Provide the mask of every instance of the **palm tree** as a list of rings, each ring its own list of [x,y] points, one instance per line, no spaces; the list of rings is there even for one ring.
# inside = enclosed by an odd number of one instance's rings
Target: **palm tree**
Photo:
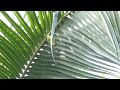
[[[99,79],[120,78],[120,11],[82,11],[68,12],[60,11],[58,18],[58,22],[56,28],[54,36],[54,41],[55,45],[53,45],[53,52],[56,63],[55,65],[50,49],[50,44],[48,38],[47,38],[51,31],[53,11],[26,11],[24,16],[21,15],[21,12],[14,11],[14,16],[19,20],[15,22],[14,18],[10,17],[8,13],[4,11],[1,11],[2,15],[8,20],[7,23],[0,18],[0,43],[1,41],[0,48],[0,78],[3,79],[43,79],[74,79],[78,78],[79,79],[83,78],[84,79],[88,78],[89,79],[94,78]],[[11,24],[7,25],[8,21]]]

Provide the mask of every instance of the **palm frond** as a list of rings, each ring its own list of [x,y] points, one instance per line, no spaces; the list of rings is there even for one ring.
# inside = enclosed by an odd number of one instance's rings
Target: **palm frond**
[[[27,77],[23,77],[26,79],[30,79],[28,78],[34,79],[43,78],[50,79],[54,79],[79,78],[119,78],[120,74],[120,63],[119,65],[120,59],[120,41],[119,43],[120,35],[120,28],[119,30],[120,24],[119,25],[120,21],[120,16],[119,12],[107,12],[93,11],[95,12],[89,11],[79,11],[81,12],[76,12],[68,17],[66,17],[64,24],[58,29],[57,30],[55,38],[56,40],[57,45],[53,47],[53,51],[55,59],[57,63],[57,64],[53,65],[54,63],[50,51],[50,47],[48,43],[45,44],[39,51],[35,57],[29,68],[27,74],[26,72]]]
[[[24,12],[24,16],[21,15],[20,12],[16,11],[13,12],[18,21],[17,23],[13,18],[11,18],[7,12],[3,11],[0,12],[3,14],[3,15],[8,21],[11,25],[11,27],[6,24],[7,23],[1,20],[3,19],[0,19],[0,44],[0,78],[20,78],[20,74],[24,75],[24,69],[25,71],[28,67],[30,63],[28,63],[28,61],[31,62],[37,52],[41,47],[44,43],[46,39],[47,35],[48,34],[50,33],[52,21],[52,16],[53,12],[51,11],[38,11],[40,12],[32,11],[28,11]]]

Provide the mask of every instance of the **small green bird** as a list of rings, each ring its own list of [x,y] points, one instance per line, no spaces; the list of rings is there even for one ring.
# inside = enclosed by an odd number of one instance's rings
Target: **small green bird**
[[[51,44],[51,36],[49,34],[47,37],[47,41]],[[55,46],[56,45],[55,38],[53,38],[52,41],[52,45]]]

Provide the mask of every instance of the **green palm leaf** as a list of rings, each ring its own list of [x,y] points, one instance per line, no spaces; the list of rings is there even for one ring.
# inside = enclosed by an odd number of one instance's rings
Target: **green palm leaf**
[[[40,79],[44,78],[49,79],[60,79],[91,78],[120,78],[120,41],[120,13],[116,11],[93,11],[95,12],[89,11],[81,11],[72,13],[68,16],[61,11],[58,18],[59,18],[58,22],[60,22],[56,30],[55,36],[54,36],[56,44],[53,48],[54,57],[57,63],[55,65],[50,50],[50,44],[45,40],[50,31],[52,23],[52,17],[53,11],[37,11],[39,12],[29,11],[25,12],[25,18],[22,17],[19,12],[14,12],[14,16],[15,15],[20,23],[14,21],[7,13],[2,11],[2,13],[6,18],[10,22],[14,28],[9,27],[0,19],[0,31],[2,34],[0,37],[0,42],[2,43],[0,46],[0,78],[13,78],[36,79]],[[27,21],[24,19],[27,18]],[[19,75],[22,74],[22,76]]]
[[[15,11],[13,12],[16,17],[18,20],[18,22],[17,22],[12,18],[4,11],[0,11],[9,22],[11,25],[11,27],[8,26],[5,22],[0,19],[0,32],[2,33],[0,36],[0,43],[1,41],[0,48],[0,65],[0,78],[20,78],[20,74],[23,74],[23,70],[27,69],[26,68],[25,65],[29,66],[28,61],[32,61],[35,55],[41,47],[50,31],[51,27],[52,17],[53,12],[49,11],[49,12],[42,11],[38,13],[39,12],[31,11],[26,11],[23,18],[20,13],[20,12]],[[40,13],[42,13],[44,18],[42,19],[38,17],[40,17]],[[42,27],[43,25],[44,24],[40,22],[44,22],[46,26]],[[26,20],[27,18],[27,22]]]
[[[56,65],[51,65],[54,63],[52,57],[51,58],[50,48],[49,44],[47,44],[43,47],[41,48],[44,50],[40,50],[38,55],[36,55],[36,59],[34,60],[34,64],[30,64],[32,68],[29,68],[29,71],[26,73],[28,76],[24,78],[30,78],[35,79],[40,78],[55,79],[60,78],[58,79],[75,78],[111,78],[111,77],[118,78],[119,76],[120,71],[120,67],[119,63],[120,59],[117,54],[118,53],[120,57],[120,51],[119,47],[118,46],[118,51],[116,50],[114,40],[115,42],[116,39],[117,43],[120,43],[117,41],[120,37],[116,37],[117,35],[114,35],[114,36],[110,33],[110,29],[108,25],[105,26],[105,23],[109,24],[106,22],[108,21],[103,21],[105,17],[101,14],[104,12],[76,12],[68,18],[67,17],[63,25],[57,30],[55,38],[56,40],[57,45],[53,47],[54,56],[57,63]],[[120,18],[116,19],[114,17],[114,21],[117,22]],[[116,32],[120,32],[118,28]],[[108,20],[112,19],[109,16]],[[111,25],[112,28],[115,27]],[[113,38],[113,37],[115,37],[115,41]],[[108,28],[108,31],[105,29]],[[110,14],[113,12],[109,12]],[[114,31],[117,29],[113,29]],[[95,17],[92,16],[95,15]],[[109,77],[107,76],[112,76],[110,77]]]

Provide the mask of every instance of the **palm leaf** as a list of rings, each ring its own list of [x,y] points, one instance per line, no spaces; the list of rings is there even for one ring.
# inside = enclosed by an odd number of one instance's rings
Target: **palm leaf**
[[[53,79],[80,78],[119,78],[120,72],[120,63],[119,65],[120,57],[120,46],[118,46],[120,42],[118,41],[120,37],[118,36],[120,29],[113,29],[119,27],[114,24],[119,22],[120,18],[116,18],[114,17],[118,16],[118,12],[88,12],[82,11],[84,12],[77,12],[70,16],[66,18],[64,23],[61,27],[57,29],[56,35],[55,37],[57,45],[53,47],[54,49],[53,51],[55,59],[57,63],[58,64],[53,65],[54,63],[53,59],[50,52],[50,47],[48,43],[46,43],[38,53],[35,57],[36,57],[31,65],[27,73],[25,73],[29,76],[23,78],[30,79],[36,79],[38,78],[43,79],[41,78]],[[112,17],[113,20],[114,18],[114,22],[110,21]],[[105,19],[107,15],[108,19]],[[106,16],[102,15],[105,14]]]
[[[12,25],[14,29],[9,28],[1,19],[0,24],[0,31],[4,34],[0,36],[1,43],[0,66],[0,78],[19,78],[30,79],[28,78],[35,79],[41,78],[52,79],[62,79],[66,78],[70,79],[81,78],[119,78],[120,74],[120,63],[119,65],[120,57],[120,13],[118,12],[98,11],[94,12],[90,11],[82,11],[73,13],[67,17],[62,10],[60,14],[59,13],[59,18],[58,22],[61,22],[56,29],[56,33],[54,37],[57,44],[53,47],[53,51],[55,59],[57,63],[55,65],[50,50],[50,46],[48,42],[45,42],[47,34],[49,34],[52,23],[52,13],[54,12],[48,11],[50,12],[38,11],[40,12],[27,11],[26,14],[28,21],[26,21],[21,17],[19,12],[14,12],[14,13],[18,20],[19,24],[9,17],[6,12],[1,12],[8,20]],[[21,78],[19,74],[22,74]],[[60,19],[64,16],[65,18]]]
[[[18,20],[18,22],[17,22],[12,18],[9,16],[7,12],[3,11],[1,11],[1,12],[11,25],[10,28],[1,18],[0,21],[0,43],[1,41],[0,48],[0,78],[20,78],[20,74],[23,74],[24,76],[24,71],[26,68],[26,66],[30,66],[29,65],[28,61],[32,61],[32,58],[33,60],[35,55],[41,47],[45,40],[46,40],[47,34],[49,34],[51,28],[52,16],[53,12],[52,11],[46,12],[48,11],[42,11],[38,13],[39,12],[31,11],[26,11],[24,15],[24,17],[19,13],[21,12],[15,11],[13,12],[16,17]],[[40,13],[42,13],[43,19],[39,18],[40,17]],[[44,22],[46,26],[43,27],[43,23],[40,22]]]

